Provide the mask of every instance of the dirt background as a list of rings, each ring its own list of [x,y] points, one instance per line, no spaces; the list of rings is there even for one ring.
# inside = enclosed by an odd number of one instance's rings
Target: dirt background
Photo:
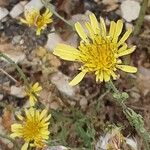
[[[52,116],[51,124],[50,128],[51,132],[50,141],[50,145],[62,145],[80,149],[94,149],[99,137],[105,133],[105,129],[114,124],[122,128],[122,133],[126,136],[135,137],[139,145],[139,149],[142,149],[142,140],[138,137],[136,132],[133,127],[130,126],[121,109],[114,101],[110,93],[108,93],[104,83],[96,83],[94,75],[88,74],[78,86],[74,87],[68,87],[68,80],[72,79],[78,72],[79,64],[61,60],[52,54],[52,50],[57,43],[62,42],[68,43],[74,46],[77,46],[79,41],[77,34],[70,29],[71,28],[54,15],[53,17],[54,23],[47,28],[38,38],[35,34],[35,30],[20,23],[19,18],[23,17],[23,13],[15,19],[8,15],[0,21],[0,51],[4,53],[14,60],[22,69],[28,78],[33,83],[37,81],[42,85],[43,89],[40,94],[39,103],[39,107],[45,106],[50,109]],[[139,35],[135,36],[133,35],[128,39],[128,44],[137,46],[136,51],[131,55],[124,58],[124,62],[136,66],[138,69],[138,73],[133,75],[120,72],[120,78],[114,84],[122,91],[126,91],[130,96],[126,104],[138,113],[142,115],[145,122],[146,129],[150,131],[150,13],[149,4],[141,30]],[[11,125],[14,121],[14,112],[30,105],[22,90],[23,88],[23,83],[16,69],[9,63],[1,59],[0,60],[0,132],[9,135]],[[66,19],[71,21],[73,23],[77,21],[84,22],[87,18],[88,14],[92,12],[96,14],[97,18],[101,16],[106,20],[107,25],[111,20],[115,21],[123,17],[120,8],[124,0],[52,0],[52,4],[56,7],[57,12]],[[20,2],[19,0],[0,0],[0,7],[6,8],[10,12],[14,6]],[[0,137],[0,147],[2,150],[13,149],[13,145]],[[136,19],[128,23],[124,18],[125,25],[124,30],[125,33],[126,26],[131,26],[134,28],[136,24]],[[14,78],[12,80],[6,73]],[[137,1],[141,6],[141,0]],[[56,32],[51,32],[55,29]]]

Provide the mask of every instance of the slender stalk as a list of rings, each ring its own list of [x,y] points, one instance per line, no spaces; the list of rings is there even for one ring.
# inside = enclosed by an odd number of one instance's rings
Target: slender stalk
[[[27,79],[24,73],[20,67],[10,58],[4,54],[0,52],[0,57],[2,57],[12,64],[17,70],[23,80],[26,86],[27,85],[28,87],[29,84]]]
[[[16,83],[19,82],[15,79],[4,70],[2,69],[0,69],[0,71],[1,71],[12,80]]]
[[[144,18],[148,4],[148,0],[143,0],[143,1],[140,11],[139,17],[136,23],[134,31],[134,35],[138,35],[140,32],[142,24],[143,24]]]
[[[54,8],[54,6],[53,5],[48,2],[50,1],[45,0],[41,0],[45,7],[51,10],[54,15],[59,18],[69,26],[72,28],[73,28],[73,25],[68,22],[68,21],[58,14]]]
[[[150,135],[144,127],[144,121],[141,115],[137,114],[135,111],[128,107],[126,105],[124,102],[127,98],[127,96],[125,95],[116,88],[112,81],[110,81],[109,84],[109,86],[113,92],[113,94],[117,94],[113,97],[115,98],[117,103],[122,107],[123,111],[123,112],[131,125],[135,127],[135,129],[140,137],[143,139],[144,143],[145,150],[150,150],[150,144],[149,146],[150,139]]]
[[[119,93],[119,91],[115,86],[112,81],[111,79],[109,82],[109,84],[114,93]]]

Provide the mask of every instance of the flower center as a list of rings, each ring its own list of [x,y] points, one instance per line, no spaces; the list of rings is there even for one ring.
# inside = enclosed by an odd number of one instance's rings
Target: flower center
[[[38,136],[40,132],[41,126],[40,128],[40,123],[35,120],[36,121],[30,120],[28,120],[25,124],[23,130],[23,136],[26,140],[31,141],[38,137]]]
[[[84,68],[88,69],[88,71],[107,70],[111,69],[112,71],[115,68],[116,62],[117,61],[116,56],[117,45],[114,42],[113,44],[109,38],[105,39],[102,39],[101,37],[96,39],[95,38],[94,42],[90,43],[81,43],[80,47],[79,45],[80,52],[81,50],[80,61],[84,64]]]

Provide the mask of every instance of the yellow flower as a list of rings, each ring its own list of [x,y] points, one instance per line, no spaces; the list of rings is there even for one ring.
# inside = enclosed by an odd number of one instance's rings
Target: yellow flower
[[[39,94],[39,93],[42,89],[42,88],[37,81],[34,85],[30,85],[30,87],[26,87],[26,90],[25,91],[27,96],[29,96],[30,105],[33,106],[34,106],[36,101],[37,101],[37,97]]]
[[[63,59],[70,61],[77,61],[83,64],[81,68],[80,69],[81,71],[70,83],[71,86],[78,84],[83,78],[87,72],[94,72],[96,76],[96,81],[105,82],[109,81],[111,77],[111,75],[113,79],[117,79],[117,76],[115,72],[119,69],[120,69],[126,72],[133,73],[137,72],[137,69],[134,67],[126,65],[123,65],[121,60],[120,57],[131,53],[135,50],[135,46],[128,48],[126,43],[125,42],[133,30],[130,27],[120,39],[120,37],[121,31],[122,33],[123,24],[122,20],[118,20],[117,22],[111,21],[110,26],[109,33],[107,33],[106,28],[106,26],[103,18],[100,18],[100,25],[98,22],[94,14],[90,14],[92,15],[89,15],[90,21],[85,23],[86,29],[88,32],[87,34],[84,29],[80,23],[78,21],[75,25],[75,28],[77,32],[81,38],[82,39],[78,48],[77,49],[71,46],[64,44],[58,44],[54,50],[54,54],[58,56]]]
[[[36,35],[40,35],[41,31],[42,30],[43,30],[48,26],[46,25],[53,22],[52,18],[51,20],[52,13],[49,9],[45,9],[47,10],[41,15],[39,10],[33,9],[29,11],[27,9],[25,12],[25,19],[21,19],[21,22],[27,24],[30,28],[31,26],[36,28]]]
[[[29,146],[37,147],[40,148],[45,146],[46,139],[47,140],[48,140],[50,132],[48,130],[49,122],[50,124],[49,120],[51,117],[50,113],[48,116],[47,111],[45,108],[43,111],[37,110],[35,108],[31,107],[31,108],[25,110],[25,116],[17,115],[18,119],[23,123],[18,123],[12,124],[11,129],[12,133],[10,136],[13,138],[17,137],[22,138],[25,142],[21,149],[22,150],[27,150]]]

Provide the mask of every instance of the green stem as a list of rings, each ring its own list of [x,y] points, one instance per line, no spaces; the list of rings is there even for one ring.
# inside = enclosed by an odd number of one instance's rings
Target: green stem
[[[140,10],[139,17],[136,23],[134,31],[134,35],[138,35],[140,32],[142,24],[143,24],[144,18],[148,4],[148,0],[143,0],[143,2]]]
[[[23,80],[25,85],[29,86],[29,84],[27,79],[21,68],[17,65],[14,61],[4,54],[0,52],[0,57],[2,57],[12,64],[17,70]]]
[[[149,146],[150,139],[150,135],[144,127],[144,121],[141,115],[137,114],[135,111],[128,107],[127,106],[124,102],[124,101],[128,98],[124,96],[115,86],[111,80],[109,83],[110,90],[112,90],[114,95],[115,94],[118,96],[114,96],[116,100],[117,103],[122,107],[123,111],[123,112],[127,118],[130,124],[135,127],[135,129],[141,138],[143,139],[144,143],[145,150],[150,150],[150,144]]]
[[[73,28],[73,25],[71,24],[65,19],[56,12],[56,10],[55,10],[53,5],[47,2],[49,1],[45,0],[41,0],[45,7],[51,10],[53,14],[59,18],[69,26],[72,28]]]
[[[111,79],[109,82],[110,87],[113,91],[115,93],[119,93],[119,91],[115,86],[112,81]]]
[[[14,144],[15,149],[18,150],[20,149],[18,144],[17,143],[17,142],[8,136],[4,135],[0,133],[0,137],[6,139],[10,141]]]

